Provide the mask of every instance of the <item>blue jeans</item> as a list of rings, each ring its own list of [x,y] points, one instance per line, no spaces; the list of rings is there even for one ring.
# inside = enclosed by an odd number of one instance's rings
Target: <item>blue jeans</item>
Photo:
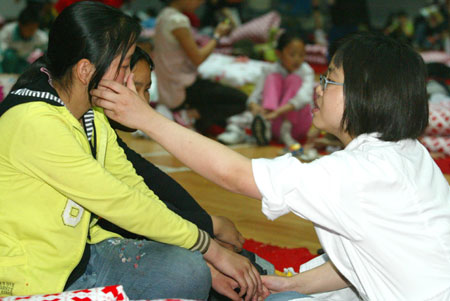
[[[153,241],[113,238],[91,246],[91,256],[86,271],[82,276],[66,289],[67,291],[114,285],[122,285],[126,294],[131,300],[171,298],[196,299],[206,300],[211,287],[211,276],[210,271],[199,252],[194,252],[178,247]]]
[[[288,292],[284,292],[273,294],[266,298],[265,301],[285,301],[293,299],[300,298],[311,297],[297,292],[291,291],[286,291]]]

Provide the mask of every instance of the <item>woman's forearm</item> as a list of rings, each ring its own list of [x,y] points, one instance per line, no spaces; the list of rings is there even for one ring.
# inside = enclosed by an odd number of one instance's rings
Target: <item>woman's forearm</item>
[[[256,198],[262,198],[254,180],[251,160],[221,144],[183,127],[174,122],[169,120],[155,111],[137,95],[132,74],[127,80],[127,87],[110,80],[101,80],[98,89],[91,90],[91,94],[96,105],[103,107],[107,116],[128,127],[141,130],[156,141],[186,165],[201,175],[228,190]]]
[[[296,290],[304,294],[309,294],[325,292],[332,291],[344,288],[349,286],[349,283],[347,281],[340,273],[333,264],[329,261],[322,265],[313,269],[304,272],[299,274],[292,278],[293,282],[295,284]]]
[[[214,141],[195,132],[187,129],[167,119],[154,111],[149,112],[148,122],[142,123],[140,129],[159,143],[182,162],[199,174],[228,190],[256,198],[262,198],[254,181],[251,160],[245,157],[223,145]]]

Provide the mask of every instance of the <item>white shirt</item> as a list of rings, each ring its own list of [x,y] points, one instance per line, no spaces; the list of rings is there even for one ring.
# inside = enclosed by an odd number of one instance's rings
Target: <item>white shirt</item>
[[[172,33],[173,30],[180,28],[186,28],[191,30],[191,26],[188,17],[172,7],[167,7],[161,11],[157,18],[156,22],[154,42],[155,46],[153,53],[153,58],[156,66],[155,71],[158,81],[157,81],[159,97],[157,101],[171,108],[176,108],[184,102],[186,96],[185,89],[194,83],[197,76],[197,69]]]
[[[272,220],[291,211],[297,215],[313,222],[320,241],[328,256],[341,273],[353,284],[363,300],[450,300],[450,192],[449,185],[425,148],[416,140],[404,140],[397,142],[386,142],[378,139],[376,134],[364,135],[355,138],[345,149],[309,163],[303,163],[288,154],[275,159],[258,159],[251,162],[256,183],[263,196],[263,213]]]
[[[308,63],[303,62],[298,69],[291,73],[298,75],[302,80],[302,84],[294,97],[289,100],[289,103],[293,105],[296,110],[300,109],[309,104],[313,104],[314,80],[314,71]],[[289,73],[281,64],[277,62],[263,68],[261,77],[260,77],[247,101],[248,104],[252,102],[262,104],[263,100],[263,92],[267,76],[274,73],[278,73],[286,77]]]

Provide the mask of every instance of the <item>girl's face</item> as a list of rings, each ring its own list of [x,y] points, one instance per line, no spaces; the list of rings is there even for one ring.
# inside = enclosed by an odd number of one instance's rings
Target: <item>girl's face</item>
[[[280,51],[278,49],[277,54],[279,59],[284,68],[290,73],[294,72],[296,70],[300,67],[304,60],[305,56],[305,46],[303,41],[295,39],[288,44]]]
[[[144,60],[142,59],[137,62],[132,71],[134,75],[134,80],[135,84],[138,94],[141,98],[147,102],[151,101],[150,100],[149,90],[152,82],[151,81],[151,72],[149,64]]]
[[[324,91],[321,85],[317,86],[316,93],[315,106],[312,111],[313,115],[313,124],[318,128],[334,135],[340,139],[345,145],[349,137],[348,134],[342,131],[341,126],[341,122],[345,106],[344,92],[344,87],[340,85],[336,85],[328,82]],[[342,67],[337,69],[331,61],[326,76],[327,79],[338,83],[344,83],[344,75]]]
[[[130,63],[131,57],[135,50],[136,45],[133,45],[128,51],[121,65],[119,67],[121,57],[120,55],[115,58],[112,62],[107,71],[104,75],[102,79],[112,80],[122,84],[124,84],[126,80],[131,72],[130,67]]]

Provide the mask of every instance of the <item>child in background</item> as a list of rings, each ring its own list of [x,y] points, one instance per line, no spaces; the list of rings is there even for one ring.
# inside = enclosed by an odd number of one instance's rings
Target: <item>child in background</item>
[[[291,212],[313,223],[320,241],[330,261],[316,268],[292,277],[263,276],[263,283],[272,293],[294,291],[307,295],[350,287],[359,295],[354,298],[364,300],[450,300],[450,189],[448,183],[426,149],[417,140],[428,124],[428,102],[425,84],[426,70],[423,60],[410,46],[380,34],[363,33],[350,36],[338,47],[329,66],[326,76],[322,76],[316,91],[315,107],[312,111],[314,126],[336,136],[345,145],[345,149],[305,164],[288,154],[274,159],[250,159],[207,138],[185,129],[159,115],[150,108],[142,106],[142,102],[127,88],[105,80],[99,85],[115,90],[110,95],[102,94],[100,90],[93,90],[94,102],[106,109],[106,114],[130,126],[137,126],[194,171],[229,190],[262,200],[262,211],[270,220]]]
[[[226,21],[219,23],[215,29],[213,39],[201,47],[196,44],[189,19],[183,12],[193,12],[203,4],[203,0],[167,0],[167,6],[159,13],[156,23],[154,41],[155,46],[152,56],[157,66],[155,70],[159,95],[158,102],[168,107],[174,114],[174,120],[188,127],[194,126],[197,131],[207,135],[209,128],[213,125],[225,126],[227,117],[243,112],[245,108],[247,95],[240,90],[212,81],[198,78],[197,67],[205,61],[217,46],[220,39],[229,33],[231,27]]]
[[[32,7],[28,7],[21,11],[18,21],[5,25],[3,29],[0,32],[0,72],[7,73],[21,73],[35,60],[40,56],[47,47],[48,37],[46,33],[39,29],[40,21],[40,16],[38,11]]]
[[[298,33],[286,32],[279,37],[276,51],[279,61],[266,68],[248,99],[248,108],[254,117],[252,124],[252,131],[259,145],[267,145],[273,136],[288,147],[298,144],[297,140],[305,137],[312,123],[311,106],[313,100],[314,78],[314,70],[304,61],[305,53],[305,43]],[[219,141],[229,144],[237,143],[242,141],[233,141],[231,132],[244,132],[244,130],[233,125],[229,125],[226,132],[218,137]],[[231,124],[234,118],[230,118]]]

